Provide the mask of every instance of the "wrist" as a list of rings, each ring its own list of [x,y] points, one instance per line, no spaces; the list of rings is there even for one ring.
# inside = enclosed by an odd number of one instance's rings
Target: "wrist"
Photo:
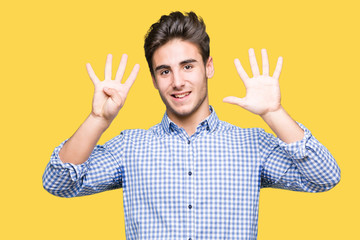
[[[265,114],[261,115],[262,118],[266,123],[269,126],[279,139],[288,144],[294,142],[301,140],[304,136],[304,132],[298,125],[290,116],[282,106],[280,106],[280,108],[275,111],[269,112]]]
[[[270,120],[282,115],[282,116],[287,115],[287,114],[284,108],[280,105],[278,109],[271,111],[269,111],[265,113],[259,115],[265,122],[270,121]]]
[[[106,118],[97,115],[92,112],[91,112],[87,120],[88,120],[89,124],[94,127],[94,128],[99,130],[103,132],[111,125],[112,120],[104,119]]]

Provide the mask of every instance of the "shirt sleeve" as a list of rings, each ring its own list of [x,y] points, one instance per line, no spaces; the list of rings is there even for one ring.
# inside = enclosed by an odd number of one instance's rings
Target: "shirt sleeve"
[[[340,180],[340,168],[331,154],[311,133],[306,127],[299,123],[298,124],[304,131],[304,139],[290,144],[284,142],[263,130],[260,130],[259,143],[262,161],[261,178],[261,187],[269,187],[285,189],[296,191],[315,192],[321,192],[329,190],[335,186]]]
[[[123,135],[122,134],[103,145],[96,145],[88,160],[80,165],[76,165],[71,163],[63,163],[59,156],[59,152],[67,140],[63,142],[57,147],[55,148],[47,165],[42,178],[43,182],[43,187],[50,193],[56,196],[63,197],[73,197],[93,194],[122,187],[122,183],[123,167],[121,157],[122,150],[121,147],[117,149],[116,154],[113,154],[114,145],[118,145],[122,146],[123,139]]]

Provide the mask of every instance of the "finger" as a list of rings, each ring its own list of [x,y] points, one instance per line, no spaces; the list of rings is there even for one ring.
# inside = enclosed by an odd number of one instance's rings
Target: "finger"
[[[94,85],[98,82],[99,82],[99,80],[96,75],[89,62],[88,64],[87,62],[86,67],[88,74]]]
[[[223,102],[237,105],[241,107],[244,107],[245,101],[243,98],[233,97],[235,96],[228,96],[230,97],[225,97],[223,100]]]
[[[283,62],[283,58],[281,57],[279,57],[278,60],[273,76],[273,78],[278,79],[279,79],[279,78],[281,71]]]
[[[250,48],[249,51],[249,57],[251,69],[252,69],[253,77],[257,77],[261,75],[260,74],[256,58],[255,54],[254,49]]]
[[[247,74],[241,64],[239,60],[240,59],[235,59],[234,62],[235,66],[240,77],[243,81],[245,81],[249,79],[248,75]]]
[[[103,90],[107,96],[108,95],[117,105],[121,105],[122,101],[121,97],[120,96],[116,90],[112,88],[107,88],[106,86]]]
[[[269,66],[268,57],[266,49],[262,49],[261,51],[262,57],[262,63],[263,71],[263,75],[268,76],[269,76]]]
[[[119,67],[116,74],[115,81],[116,81],[120,83],[124,74],[127,62],[128,56],[125,54],[123,54],[120,62]]]
[[[140,65],[139,64],[135,64],[135,66],[133,68],[131,73],[130,74],[128,78],[124,84],[128,89],[130,89],[134,82],[136,78],[140,68]]]
[[[112,72],[112,56],[113,55],[109,54],[108,53],[105,67],[105,80],[111,80]]]

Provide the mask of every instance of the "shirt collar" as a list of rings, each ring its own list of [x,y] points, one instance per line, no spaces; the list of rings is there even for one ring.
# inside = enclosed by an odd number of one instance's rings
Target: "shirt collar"
[[[207,128],[209,132],[213,132],[219,122],[218,116],[217,115],[214,109],[211,105],[209,105],[209,109],[211,113],[206,119],[202,121],[199,125],[207,125]],[[166,134],[170,134],[171,130],[171,128],[176,128],[178,127],[168,116],[166,112],[165,113],[160,124],[165,132]]]

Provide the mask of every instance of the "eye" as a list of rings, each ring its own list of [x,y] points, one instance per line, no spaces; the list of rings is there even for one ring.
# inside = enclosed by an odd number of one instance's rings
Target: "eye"
[[[161,72],[160,75],[167,75],[169,72],[169,70],[165,70]]]
[[[183,67],[187,70],[189,70],[193,67],[190,65],[186,65]]]

